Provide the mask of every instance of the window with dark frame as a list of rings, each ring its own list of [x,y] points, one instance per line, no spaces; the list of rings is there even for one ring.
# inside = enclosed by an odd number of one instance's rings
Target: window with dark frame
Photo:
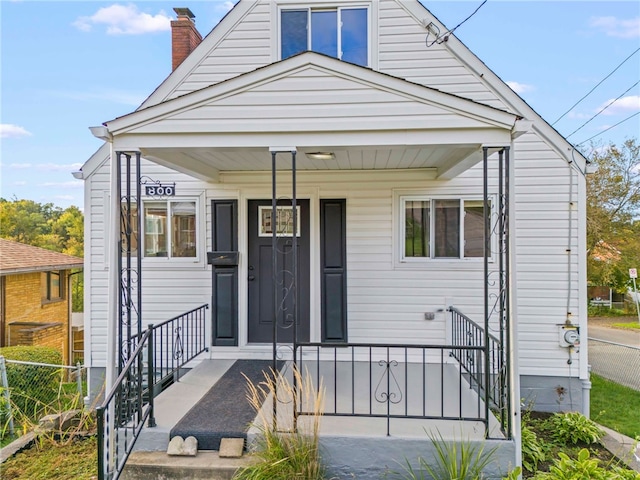
[[[480,200],[405,198],[402,201],[404,218],[403,247],[403,259],[414,258],[451,259],[470,258],[482,258],[484,250],[484,202]]]
[[[41,273],[41,298],[43,302],[54,302],[63,300],[64,292],[64,271],[49,271]]]
[[[349,7],[290,9],[282,10],[280,18],[281,52],[281,60],[305,51],[313,51],[337,58],[347,62],[367,67],[369,63],[369,32],[368,7]]]

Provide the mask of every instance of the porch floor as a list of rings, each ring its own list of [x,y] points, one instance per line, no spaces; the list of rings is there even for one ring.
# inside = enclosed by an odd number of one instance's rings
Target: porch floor
[[[474,390],[462,378],[462,388],[457,388],[461,379],[458,368],[453,364],[427,364],[426,373],[418,364],[406,370],[406,375],[399,373],[391,377],[389,392],[399,387],[403,392],[403,397],[399,403],[390,405],[390,413],[400,413],[406,408],[409,415],[422,416],[422,395],[412,394],[412,387],[426,380],[427,399],[426,415],[434,416],[444,412],[444,416],[478,417],[485,407]],[[170,431],[185,414],[193,407],[233,364],[235,360],[225,359],[203,359],[166,390],[155,398],[155,411],[156,427],[143,429],[134,450],[143,451],[162,451],[167,449]],[[369,366],[357,363],[353,374],[350,366],[338,364],[337,370],[321,361],[319,370],[316,362],[305,361],[303,369],[310,372],[314,385],[317,385],[317,372],[320,372],[325,390],[325,412],[334,412],[336,404],[342,413],[345,406],[353,404],[355,413],[365,413],[371,410],[374,414],[385,414],[387,405],[374,400],[370,406],[368,395],[355,395],[352,403],[351,389],[358,393],[370,389],[374,396],[386,392],[386,377],[379,377],[382,371],[374,372],[370,382]],[[484,424],[479,421],[403,418],[390,418],[390,437],[425,439],[429,433],[439,435],[446,439],[484,440]],[[324,415],[320,423],[320,437],[386,437],[387,418]],[[277,408],[280,428],[285,429],[291,424],[292,412],[291,405],[281,405]],[[489,428],[491,438],[503,438],[497,418],[490,414]],[[299,427],[303,429],[308,428],[312,417],[300,416]],[[264,417],[269,418],[272,407],[268,400],[263,407]],[[254,426],[249,432],[249,438],[258,432]],[[286,376],[291,377],[291,369],[286,367]],[[338,395],[334,405],[333,392],[337,390]],[[382,378],[382,386],[377,385]]]

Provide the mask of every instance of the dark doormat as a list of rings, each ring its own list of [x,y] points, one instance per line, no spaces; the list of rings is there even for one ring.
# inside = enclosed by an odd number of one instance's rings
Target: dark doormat
[[[247,380],[242,374],[246,375],[252,383],[257,384],[265,380],[263,372],[269,372],[273,362],[269,360],[237,360],[219,380],[187,413],[174,427],[170,432],[170,438],[177,436],[183,437],[194,436],[198,441],[198,450],[218,450],[222,438],[246,438],[246,434],[256,414],[246,397],[247,389]],[[283,362],[278,363],[280,369]]]

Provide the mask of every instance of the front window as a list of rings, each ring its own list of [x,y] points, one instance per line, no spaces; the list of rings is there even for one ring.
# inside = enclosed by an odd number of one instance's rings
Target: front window
[[[482,258],[484,249],[484,209],[482,200],[450,199],[434,199],[410,197],[405,197],[401,199],[403,216],[403,259],[418,258],[447,258],[451,259],[462,258]]]
[[[281,10],[281,58],[285,59],[296,54],[309,50],[337,58],[347,62],[365,66],[369,64],[368,37],[368,9],[364,7],[342,7],[338,8]]]
[[[196,247],[197,240],[196,217],[196,203],[192,201],[158,201],[144,202],[144,219],[143,223],[144,237],[144,257],[193,258],[197,256]]]
[[[58,271],[41,272],[41,298],[44,303],[48,302],[61,301],[63,298],[63,272]]]

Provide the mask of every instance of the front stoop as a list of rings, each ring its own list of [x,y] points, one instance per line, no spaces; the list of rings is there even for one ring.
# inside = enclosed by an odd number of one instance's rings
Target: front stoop
[[[170,456],[163,452],[146,452],[138,451],[132,453],[128,459],[124,471],[120,478],[126,480],[230,480],[239,468],[250,465],[254,461],[251,456],[244,456],[240,458],[221,458],[217,451],[198,451],[197,456]]]

